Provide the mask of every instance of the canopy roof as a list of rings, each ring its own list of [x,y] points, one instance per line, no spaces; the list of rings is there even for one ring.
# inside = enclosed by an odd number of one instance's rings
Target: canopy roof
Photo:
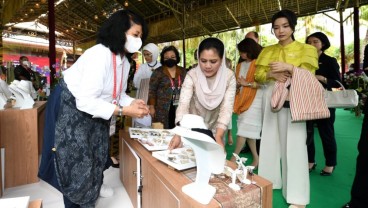
[[[273,14],[277,12],[280,8],[293,10],[298,16],[305,16],[328,11],[344,9],[355,6],[359,6],[368,4],[368,0],[251,0],[60,0],[55,0],[55,19],[56,31],[60,32],[59,38],[66,39],[80,43],[84,43],[95,40],[95,36],[99,27],[111,13],[118,9],[128,8],[141,15],[145,18],[149,25],[149,36],[147,41],[158,43],[212,34],[229,30],[254,26],[262,24],[269,23]],[[3,9],[2,19],[4,24],[11,22],[15,23],[23,21],[31,21],[36,20],[46,26],[48,21],[47,15],[48,9],[47,0],[6,0],[0,9]]]

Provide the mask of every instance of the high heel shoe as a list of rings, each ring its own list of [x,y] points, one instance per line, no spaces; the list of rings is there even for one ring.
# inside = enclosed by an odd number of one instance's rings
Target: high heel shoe
[[[335,168],[336,167],[333,167],[331,172],[324,171],[323,169],[321,170],[320,175],[323,176],[331,176]]]
[[[317,163],[314,163],[312,167],[309,168],[309,172],[311,172],[316,169]]]

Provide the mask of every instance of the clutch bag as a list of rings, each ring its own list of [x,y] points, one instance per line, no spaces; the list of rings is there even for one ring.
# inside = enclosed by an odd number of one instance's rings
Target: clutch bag
[[[357,106],[359,101],[359,97],[356,91],[352,89],[345,89],[344,87],[339,81],[335,80],[335,81],[341,85],[342,90],[332,91],[325,91],[325,97],[326,103],[328,108],[352,108]]]

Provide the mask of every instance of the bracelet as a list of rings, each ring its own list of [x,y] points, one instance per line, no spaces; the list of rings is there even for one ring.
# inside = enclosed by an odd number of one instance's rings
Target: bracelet
[[[327,78],[325,76],[324,81],[326,84],[327,82]]]
[[[120,116],[120,118],[123,114],[122,115],[123,107],[119,105],[118,116]]]

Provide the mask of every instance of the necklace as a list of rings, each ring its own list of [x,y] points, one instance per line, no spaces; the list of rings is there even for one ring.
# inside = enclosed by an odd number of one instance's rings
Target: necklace
[[[151,66],[148,62],[147,64],[151,69],[152,72],[154,68],[157,64],[157,60],[156,60],[154,65]]]

